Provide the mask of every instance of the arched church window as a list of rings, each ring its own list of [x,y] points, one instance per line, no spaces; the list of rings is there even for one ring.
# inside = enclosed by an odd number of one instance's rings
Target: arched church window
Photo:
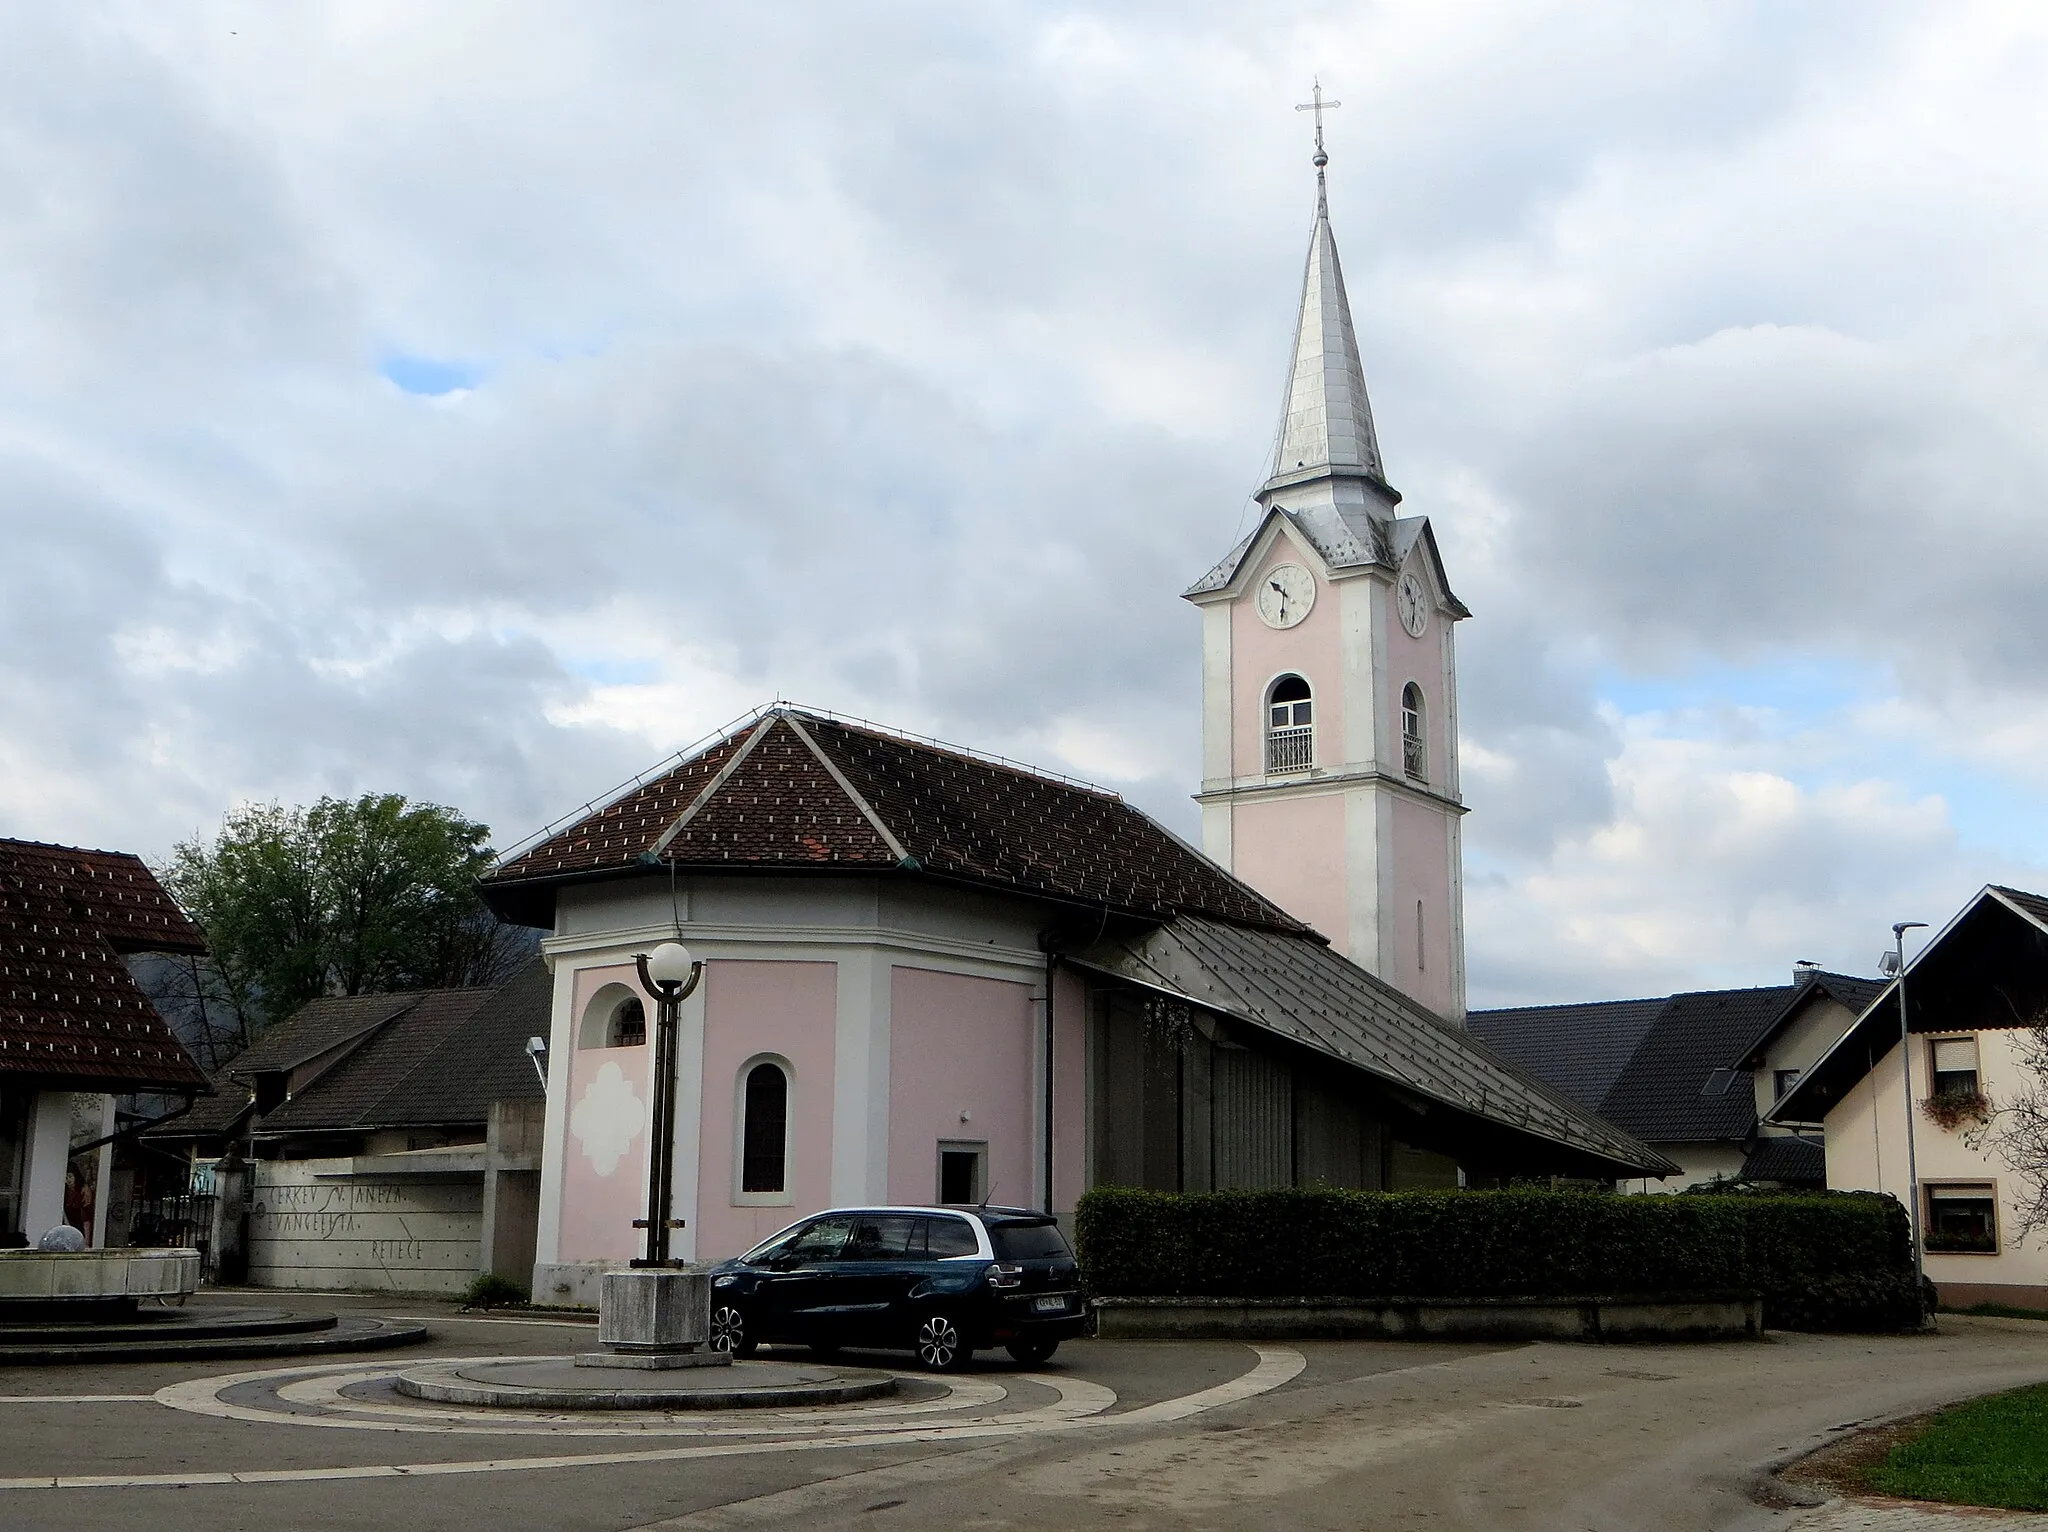
[[[620,999],[613,1008],[607,1023],[605,1047],[635,1047],[644,1045],[646,1038],[646,1020],[643,1002],[637,996]]]
[[[1424,732],[1424,698],[1418,683],[1410,682],[1403,687],[1401,706],[1404,772],[1410,777],[1419,780],[1427,780],[1427,762]]]
[[[1278,678],[1269,691],[1267,704],[1266,769],[1268,773],[1306,770],[1313,766],[1313,703],[1311,690],[1306,680],[1296,674]]]
[[[776,1062],[764,1061],[753,1065],[746,1074],[743,1092],[742,1167],[740,1190],[745,1194],[773,1194],[787,1191],[787,1161],[789,1076]]]

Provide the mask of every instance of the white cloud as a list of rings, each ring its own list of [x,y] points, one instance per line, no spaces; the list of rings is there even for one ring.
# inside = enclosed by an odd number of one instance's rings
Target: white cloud
[[[2026,5],[1393,4],[1220,7],[583,10],[524,6],[212,5],[9,12],[0,22],[0,831],[161,851],[238,800],[390,787],[461,805],[514,839],[752,704],[783,694],[1104,778],[1188,833],[1197,766],[1197,623],[1176,594],[1230,544],[1271,435],[1312,193],[1297,102],[1314,72],[1347,104],[1331,121],[1332,200],[1391,474],[1437,530],[1473,621],[1461,631],[1475,988],[1524,999],[1772,977],[1794,956],[1862,965],[1868,923],[2048,862],[2048,632],[2043,625],[2048,109],[2035,77],[2048,23]],[[1610,696],[1617,670],[1644,684],[1704,669],[1735,689],[1684,717]],[[1855,703],[1770,695],[1769,671],[1814,663],[1883,678]],[[451,359],[466,388],[416,396],[379,375],[391,357]]]

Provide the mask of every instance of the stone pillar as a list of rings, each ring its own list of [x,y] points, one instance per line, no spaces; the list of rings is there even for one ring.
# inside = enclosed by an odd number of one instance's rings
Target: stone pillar
[[[728,1365],[731,1355],[708,1346],[712,1278],[708,1272],[656,1267],[606,1273],[603,1278],[600,1305],[599,1341],[606,1351],[577,1356],[576,1366],[662,1369]]]
[[[213,1166],[215,1195],[209,1249],[212,1282],[217,1285],[239,1284],[248,1280],[247,1187],[254,1168],[241,1158],[239,1145],[231,1144],[225,1156]]]
[[[43,1090],[35,1096],[30,1119],[22,1203],[21,1226],[29,1244],[33,1247],[45,1232],[65,1221],[64,1196],[71,1138],[73,1098],[72,1092]]]

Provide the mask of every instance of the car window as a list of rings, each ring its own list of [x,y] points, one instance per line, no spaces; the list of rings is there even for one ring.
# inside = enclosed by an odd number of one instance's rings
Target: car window
[[[911,1215],[866,1215],[853,1220],[851,1236],[837,1258],[842,1261],[899,1260],[913,1255],[922,1256],[925,1252],[925,1220]]]
[[[941,1218],[928,1219],[928,1246],[930,1256],[935,1259],[979,1254],[979,1242],[971,1225],[964,1218]]]
[[[1070,1257],[1072,1252],[1055,1224],[1001,1224],[990,1227],[990,1240],[997,1259],[1007,1261]]]
[[[831,1260],[837,1256],[846,1243],[855,1221],[849,1217],[831,1217],[815,1220],[804,1228],[782,1253],[791,1259],[799,1261]]]
[[[746,1264],[763,1264],[789,1249],[806,1230],[809,1225],[798,1225],[785,1230],[744,1254],[740,1259]]]

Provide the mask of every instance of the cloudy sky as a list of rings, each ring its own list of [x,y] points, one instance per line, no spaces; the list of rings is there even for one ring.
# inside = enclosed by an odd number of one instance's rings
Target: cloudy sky
[[[1176,598],[1243,530],[1276,420],[1313,194],[1302,101],[1315,74],[1333,95],[1331,200],[1391,479],[1436,527],[1461,595],[1470,943],[1475,1004],[1778,982],[1796,957],[1867,972],[1894,918],[1942,919],[1984,881],[2048,884],[2048,14],[2027,4],[1464,2],[1164,5],[305,3],[0,4],[0,833],[163,853],[240,801],[388,789],[459,805],[511,842],[762,701],[783,695],[1094,778],[1193,834],[1198,711],[1197,614]]]

